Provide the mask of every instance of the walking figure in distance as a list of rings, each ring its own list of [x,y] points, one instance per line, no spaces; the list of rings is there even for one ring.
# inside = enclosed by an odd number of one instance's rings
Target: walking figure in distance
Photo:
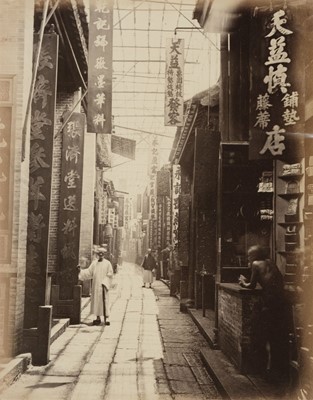
[[[93,325],[101,325],[101,316],[103,316],[105,325],[110,325],[109,318],[110,305],[109,296],[109,288],[110,290],[113,274],[113,269],[110,261],[104,258],[105,254],[105,248],[99,248],[97,252],[98,256],[98,259],[93,260],[89,267],[83,270],[80,270],[79,274],[78,279],[82,281],[92,279],[91,302],[91,314],[96,315],[96,319],[93,321]]]
[[[142,264],[143,272],[143,286],[141,287],[145,287],[147,283],[148,284],[150,289],[153,281],[153,274],[156,270],[156,263],[155,259],[152,254],[152,250],[149,248],[147,251],[147,253],[144,257]]]

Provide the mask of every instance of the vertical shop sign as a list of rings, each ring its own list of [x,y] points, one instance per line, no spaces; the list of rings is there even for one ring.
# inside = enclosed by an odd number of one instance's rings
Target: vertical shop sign
[[[124,217],[125,230],[126,229],[128,229],[129,225],[129,198],[128,195],[125,199]]]
[[[252,49],[252,65],[253,75],[251,111],[252,119],[250,145],[250,159],[271,158],[284,158],[301,156],[303,152],[303,138],[302,134],[304,123],[304,95],[303,84],[299,75],[304,67],[304,57],[299,50],[304,42],[303,31],[300,21],[297,22],[297,13],[295,9],[291,18],[291,11],[284,8],[273,12],[268,21],[268,16],[261,15],[259,24],[254,23],[252,27],[253,33],[251,42],[259,41]],[[259,38],[260,29],[262,33],[261,40]],[[256,32],[256,26],[262,27]],[[256,63],[257,58],[260,62]]]
[[[53,141],[55,118],[57,73],[58,39],[57,34],[45,34],[43,38],[31,109],[30,152],[29,177],[28,220],[27,237],[26,279],[25,290],[25,323],[27,327],[33,326],[37,323],[38,306],[45,304],[45,296],[47,272],[47,259],[50,210],[52,163],[53,151]],[[39,34],[34,34],[34,55],[39,42]]]
[[[115,219],[115,208],[109,208],[108,211],[108,223],[112,225],[112,227],[113,227]]]
[[[184,39],[171,38],[173,39],[167,39],[166,46],[166,59],[165,82],[165,126],[183,126],[184,108],[183,72],[184,68]]]
[[[157,246],[157,205],[156,186],[157,172],[159,160],[158,140],[155,135],[152,142],[152,155],[150,167],[150,174],[149,188],[150,206],[150,210],[149,221],[150,219],[149,228],[149,248],[156,248]]]
[[[0,77],[0,263],[10,263],[11,257],[11,244],[12,216],[11,208],[12,200],[12,173],[11,166],[12,162],[11,155],[11,151],[12,145],[11,141],[12,133],[12,116],[13,94],[13,79],[11,78]]]
[[[118,227],[123,227],[124,225],[124,197],[118,197],[119,208],[118,219]]]
[[[167,243],[172,243],[171,238],[171,227],[172,229],[171,222],[172,224],[171,217],[171,200],[169,196],[165,196],[164,201],[164,244],[163,242],[164,247],[165,247]]]
[[[181,169],[180,165],[176,164],[173,165],[172,174],[172,245],[173,245],[175,249],[177,249],[178,243],[178,235],[179,213],[179,197],[181,190]]]
[[[113,0],[90,0],[90,7],[89,38],[88,87],[88,103],[87,126],[88,132],[103,133],[110,134],[112,129],[111,125],[112,107],[112,68],[113,14]]]
[[[162,168],[160,171],[157,171],[157,195],[160,196],[169,196],[170,194],[170,173],[169,169]]]
[[[157,211],[157,248],[162,247],[163,243],[163,236],[162,232],[163,228],[163,198],[158,196]]]
[[[99,198],[99,224],[104,225],[106,224],[107,220],[107,193],[102,190],[102,193],[100,193]]]
[[[82,183],[83,167],[84,132],[85,130],[85,115],[81,113],[73,113],[64,128],[63,133],[62,163],[60,199],[59,230],[58,234],[59,244],[59,255],[60,277],[61,295],[67,298],[71,298],[73,287],[77,282],[77,271],[76,267],[78,263],[79,257],[80,226],[81,216]]]

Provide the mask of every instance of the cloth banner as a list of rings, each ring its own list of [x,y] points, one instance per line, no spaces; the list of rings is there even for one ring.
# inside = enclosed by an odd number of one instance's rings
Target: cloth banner
[[[88,79],[88,101],[87,128],[88,132],[103,133],[110,134],[112,129],[112,68],[113,14],[113,0],[90,0],[89,42]]]
[[[61,294],[63,298],[71,298],[72,294],[73,286],[77,284],[78,279],[76,267],[79,261],[80,228],[81,218],[82,184],[85,123],[85,114],[81,113],[73,113],[65,125],[63,132],[62,164],[61,177],[60,200],[58,239],[60,277]],[[64,117],[67,118],[67,113]]]
[[[55,34],[44,34],[42,44],[31,109],[30,147],[29,180],[28,216],[27,239],[26,275],[25,294],[25,327],[29,328],[37,325],[38,311],[38,306],[45,304],[47,275],[47,260],[48,252],[52,174],[53,150],[54,143],[53,139],[55,123],[58,61],[58,49],[59,37]],[[37,50],[39,43],[39,34],[35,34],[33,54],[37,54]]]
[[[164,122],[165,126],[183,126],[184,118],[184,93],[183,82],[184,60],[184,39],[171,38],[173,39],[167,39],[166,44],[166,60],[165,83],[165,120]]]

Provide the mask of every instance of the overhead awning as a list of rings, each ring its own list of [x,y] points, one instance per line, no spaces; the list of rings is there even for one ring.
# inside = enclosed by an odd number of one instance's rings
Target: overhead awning
[[[219,82],[210,88],[203,91],[199,93],[194,96],[189,100],[185,102],[185,116],[184,123],[183,127],[177,128],[175,137],[169,159],[170,162],[179,161],[183,154],[191,134],[194,132],[194,127],[202,124],[206,124],[207,114],[207,107],[212,108],[218,106],[219,102],[219,91],[220,87]],[[201,120],[205,119],[205,121]]]

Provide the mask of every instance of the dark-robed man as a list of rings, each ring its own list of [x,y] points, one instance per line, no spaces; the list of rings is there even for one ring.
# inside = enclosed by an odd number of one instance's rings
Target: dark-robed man
[[[150,288],[153,281],[153,274],[155,273],[156,267],[156,263],[155,259],[152,254],[152,250],[150,248],[147,251],[147,253],[144,257],[142,264],[143,272],[143,287],[145,287],[148,283]]]

